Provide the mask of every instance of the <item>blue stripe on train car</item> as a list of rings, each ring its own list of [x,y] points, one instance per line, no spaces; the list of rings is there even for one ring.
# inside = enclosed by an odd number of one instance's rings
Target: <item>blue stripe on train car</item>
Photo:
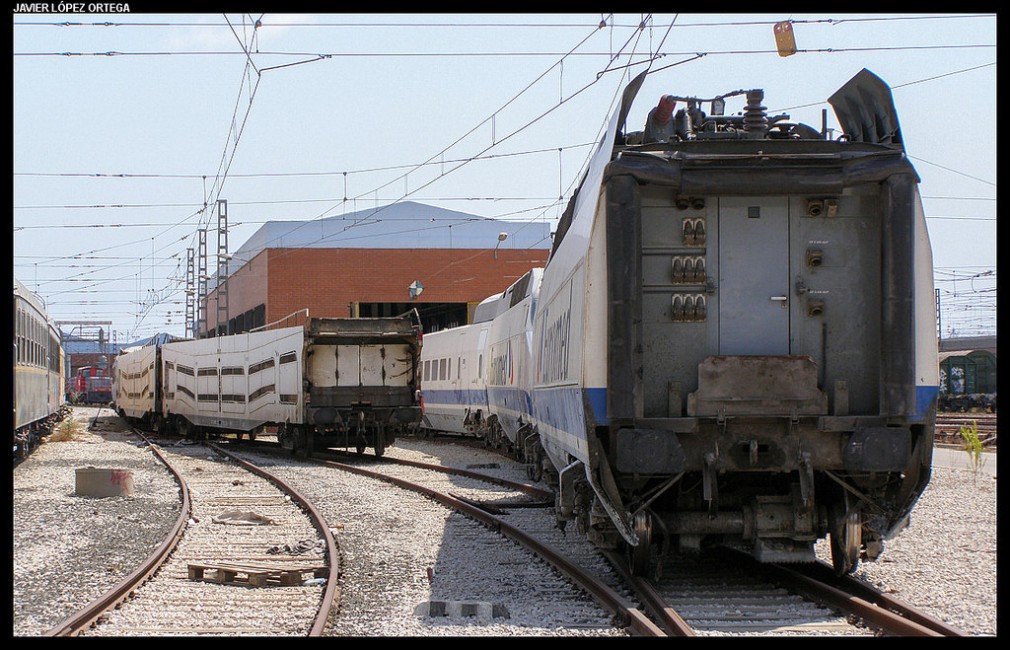
[[[597,424],[602,425],[608,424],[607,401],[607,388],[585,388],[584,392],[586,400],[590,405]]]
[[[586,405],[588,405],[596,425],[607,425],[607,390],[603,388],[581,388],[577,386],[543,387],[535,390],[533,409],[535,418],[538,422],[545,422],[558,429],[571,433],[582,432],[586,418]]]
[[[461,405],[468,406],[472,405],[487,406],[486,394],[484,390],[472,389],[422,389],[422,395],[427,406],[447,405]]]
[[[505,386],[488,386],[487,391],[489,404],[497,408],[509,409],[518,413],[530,414],[532,411],[532,405],[530,396],[527,391],[515,387]]]
[[[938,397],[939,391],[938,386],[924,386],[920,385],[916,387],[916,394],[915,417],[920,418],[924,418],[927,414],[930,407],[934,404]]]

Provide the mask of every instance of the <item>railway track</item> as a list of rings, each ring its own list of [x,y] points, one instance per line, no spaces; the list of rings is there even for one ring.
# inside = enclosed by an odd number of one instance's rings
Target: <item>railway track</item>
[[[859,581],[835,579],[831,571],[784,569],[771,576],[767,565],[746,566],[723,560],[664,564],[661,578],[649,582],[626,576],[623,558],[603,555],[579,535],[565,535],[554,523],[551,494],[521,478],[521,464],[488,461],[490,454],[475,448],[470,466],[446,468],[434,454],[423,462],[402,459],[396,446],[383,459],[334,452],[310,462],[297,461],[262,440],[224,446],[177,445],[160,449],[169,464],[177,468],[182,486],[192,486],[194,506],[179,518],[179,543],[167,541],[151,561],[93,605],[50,631],[47,635],[154,636],[181,634],[274,635],[371,634],[371,628],[353,627],[397,615],[381,605],[376,612],[358,608],[354,597],[355,571],[366,581],[398,581],[392,559],[380,549],[365,553],[367,561],[344,576],[351,596],[342,598],[326,632],[326,603],[335,603],[338,584],[334,570],[324,585],[277,585],[278,571],[267,575],[262,586],[251,586],[253,572],[213,573],[213,566],[277,567],[281,558],[265,551],[296,539],[320,539],[331,551],[284,559],[292,563],[338,556],[333,541],[324,541],[330,528],[341,529],[353,522],[330,509],[331,500],[313,493],[317,485],[338,483],[336,469],[414,491],[483,525],[466,524],[457,515],[445,515],[445,530],[421,532],[419,537],[440,547],[434,562],[428,560],[427,599],[406,615],[425,620],[425,631],[444,629],[437,612],[483,599],[514,622],[554,616],[554,625],[606,635],[693,636],[816,635],[959,635],[958,631],[910,610],[897,620],[887,612],[909,609]],[[282,533],[272,526],[228,526],[213,523],[214,516],[235,509],[249,510],[276,521],[296,522]],[[481,587],[493,565],[510,565],[513,579],[537,589],[510,599],[501,584]],[[325,512],[297,506],[263,477],[272,474],[301,503],[308,498],[327,505]],[[192,565],[205,565],[205,577],[224,576],[221,582],[193,579]],[[502,535],[525,547],[528,551],[504,550]],[[402,525],[405,512],[381,515]],[[290,621],[279,622],[276,612],[297,612]],[[315,532],[303,508],[316,516]],[[464,589],[451,580],[463,574]],[[391,535],[395,527],[374,532]],[[377,489],[374,498],[387,501]]]
[[[792,568],[780,566],[763,566],[758,568],[771,575],[773,579],[788,585],[792,590],[809,595],[819,601],[848,612],[849,616],[858,618],[892,636],[934,636],[955,637],[966,636],[962,631],[930,616],[876,588],[848,576],[837,577],[830,566],[822,561],[814,564]]]
[[[170,448],[151,447],[178,478],[183,506],[180,518],[163,544],[143,565],[108,592],[47,632],[46,636],[299,635],[321,636],[335,595],[338,565],[335,546],[326,526],[309,503],[288,485],[264,472],[203,446],[176,445]],[[296,556],[276,552],[294,540],[311,540]]]
[[[604,634],[662,635],[662,630],[640,611],[599,553],[586,541],[558,530],[550,507],[553,496],[541,488],[494,473],[498,463],[477,463],[478,468],[453,468],[431,463],[323,451],[313,456],[321,467],[308,471],[319,484],[337,480],[318,480],[319,471],[347,473],[381,482],[419,495],[466,517],[449,514],[442,531],[428,531],[429,549],[446,558],[428,567],[430,597],[418,610],[429,626],[438,626],[439,613],[447,603],[473,603],[498,612],[513,627],[528,617],[530,626],[551,618],[551,625],[574,630],[597,631]],[[369,613],[346,604],[340,618],[358,619],[368,617]],[[499,582],[502,571],[486,565],[508,566],[508,585]],[[488,454],[481,450],[478,455],[487,460]],[[264,444],[258,451],[268,453]]]
[[[823,563],[791,566],[760,564],[748,556],[718,548],[699,557],[668,558],[664,563],[662,576],[654,580],[653,588],[659,601],[674,609],[697,636],[963,636],[961,632],[929,617],[865,584],[849,578],[837,578],[829,567]]]
[[[601,555],[596,548],[587,548],[577,556],[570,556],[573,539],[551,539],[558,531],[541,517],[539,524],[527,517],[520,523],[512,512],[519,506],[514,496],[488,495],[487,488],[460,496],[461,486],[450,477],[448,487],[435,487],[441,480],[410,473],[409,481],[396,467],[404,465],[451,477],[462,477],[500,485],[538,499],[549,496],[534,485],[504,481],[467,469],[452,469],[436,464],[385,458],[379,463],[369,458],[364,468],[348,454],[338,454],[325,461],[326,466],[378,479],[421,493],[459,511],[528,547],[589,593],[634,635],[662,636],[731,635],[844,635],[961,636],[960,631],[924,615],[867,585],[851,579],[837,579],[826,565],[805,566],[800,570],[758,564],[746,556],[671,559],[664,568],[662,580],[649,581],[631,577],[624,558],[612,554],[605,556],[610,566],[600,564]],[[614,570],[622,579],[615,580]]]
[[[937,442],[944,444],[952,444],[960,446],[964,445],[964,440],[960,433],[962,427],[974,427],[983,446],[987,448],[995,449],[997,445],[997,413],[938,413],[936,419],[936,434]]]

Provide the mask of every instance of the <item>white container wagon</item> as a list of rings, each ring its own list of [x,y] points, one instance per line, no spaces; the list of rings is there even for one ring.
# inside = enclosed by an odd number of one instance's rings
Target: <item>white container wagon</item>
[[[321,447],[350,447],[361,453],[370,446],[379,457],[399,434],[416,425],[420,417],[417,372],[422,333],[414,310],[394,318],[307,318],[303,325],[148,346],[116,358],[116,403],[121,415],[190,437],[201,437],[213,431],[254,437],[266,427],[276,427],[280,442],[290,449],[305,453]]]

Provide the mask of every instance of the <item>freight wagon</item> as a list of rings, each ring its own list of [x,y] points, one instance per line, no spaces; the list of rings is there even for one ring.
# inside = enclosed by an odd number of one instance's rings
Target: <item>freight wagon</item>
[[[416,425],[420,417],[417,376],[422,330],[415,310],[394,318],[308,318],[303,325],[149,346],[119,356],[115,363],[117,411],[128,419],[145,421],[159,428],[195,438],[217,431],[253,437],[267,427],[277,427],[279,441],[291,450],[307,454],[316,448],[334,446],[354,448],[360,453],[370,446],[378,457],[403,432]]]

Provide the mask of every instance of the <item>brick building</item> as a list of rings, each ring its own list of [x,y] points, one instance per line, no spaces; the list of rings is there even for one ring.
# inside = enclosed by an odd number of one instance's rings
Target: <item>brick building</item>
[[[242,332],[291,317],[295,323],[300,312],[312,317],[362,317],[395,315],[416,307],[427,332],[471,322],[474,307],[484,298],[503,290],[531,268],[545,265],[552,241],[547,221],[501,221],[409,201],[307,222],[272,221],[265,224],[234,253],[229,261],[227,281],[219,284],[214,277],[195,330],[198,336]]]

